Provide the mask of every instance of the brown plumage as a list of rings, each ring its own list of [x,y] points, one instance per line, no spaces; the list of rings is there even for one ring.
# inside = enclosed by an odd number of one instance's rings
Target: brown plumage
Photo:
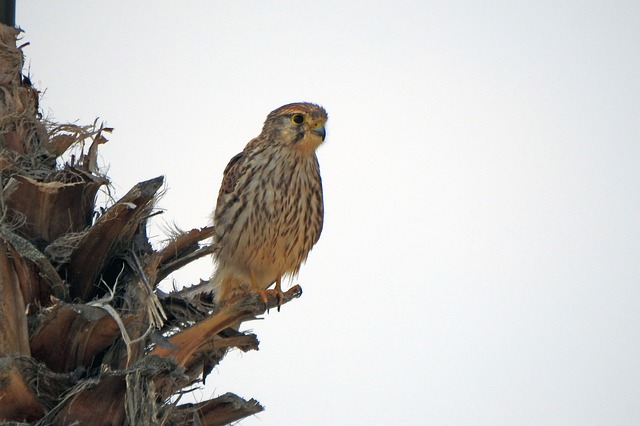
[[[249,142],[242,152],[232,158],[225,169],[214,215],[215,232],[213,239],[216,268],[212,280],[218,302],[228,300],[236,291],[258,291],[266,299],[265,290],[275,282],[278,298],[282,298],[281,277],[296,275],[321,233],[323,222],[323,193],[318,161],[314,150],[324,141],[327,113],[322,107],[308,103],[293,103],[278,108],[267,116],[261,134]]]

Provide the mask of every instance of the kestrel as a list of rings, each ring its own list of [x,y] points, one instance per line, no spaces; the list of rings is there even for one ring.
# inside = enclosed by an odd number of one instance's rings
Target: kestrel
[[[232,158],[225,169],[214,215],[214,258],[216,269],[211,280],[218,303],[227,300],[237,292],[250,291],[258,292],[266,302],[266,290],[275,282],[275,290],[278,301],[282,301],[281,281],[284,276],[295,276],[319,237],[323,226],[323,192],[318,160],[314,151],[325,140],[326,111],[320,106],[309,103],[291,103],[272,111],[266,118],[261,134],[249,142],[242,152]]]

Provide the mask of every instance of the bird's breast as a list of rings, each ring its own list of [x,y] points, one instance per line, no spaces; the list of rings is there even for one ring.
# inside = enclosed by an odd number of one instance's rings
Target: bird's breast
[[[317,160],[314,155],[301,159],[295,155],[284,155],[276,153],[252,157],[253,166],[248,168],[249,172],[240,179],[234,208],[229,209],[236,216],[235,220],[226,220],[230,224],[219,235],[221,250],[219,257],[238,263],[237,267],[245,266],[256,274],[271,282],[276,279],[279,274],[296,273],[320,235],[323,219],[322,188]]]

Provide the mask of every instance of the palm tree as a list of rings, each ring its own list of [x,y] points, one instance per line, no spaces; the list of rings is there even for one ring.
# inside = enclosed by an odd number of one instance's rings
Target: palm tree
[[[146,236],[146,225],[163,184],[163,176],[138,183],[124,196],[107,207],[96,206],[98,190],[109,185],[109,177],[100,173],[96,164],[98,146],[104,143],[110,130],[95,123],[87,126],[55,124],[42,119],[38,111],[38,92],[22,74],[23,56],[15,41],[20,30],[0,24],[0,421],[38,424],[137,425],[176,424],[223,425],[264,410],[256,400],[247,400],[230,393],[196,404],[180,404],[180,395],[205,379],[231,347],[246,351],[259,348],[256,335],[239,332],[234,326],[276,306],[278,301],[271,294],[266,307],[257,295],[240,296],[221,307],[214,304],[212,294],[180,291],[164,294],[156,286],[174,271],[212,252],[206,242],[214,229],[209,226],[173,234],[162,247],[154,247]],[[285,303],[301,294],[297,285],[285,294]]]

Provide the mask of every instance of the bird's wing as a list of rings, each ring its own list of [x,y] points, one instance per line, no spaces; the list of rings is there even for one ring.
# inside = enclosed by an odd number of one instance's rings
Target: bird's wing
[[[223,195],[228,194],[233,192],[235,188],[237,180],[238,180],[241,174],[241,167],[243,155],[243,151],[233,156],[225,168],[223,174],[223,178],[219,192],[218,199],[220,199]]]

